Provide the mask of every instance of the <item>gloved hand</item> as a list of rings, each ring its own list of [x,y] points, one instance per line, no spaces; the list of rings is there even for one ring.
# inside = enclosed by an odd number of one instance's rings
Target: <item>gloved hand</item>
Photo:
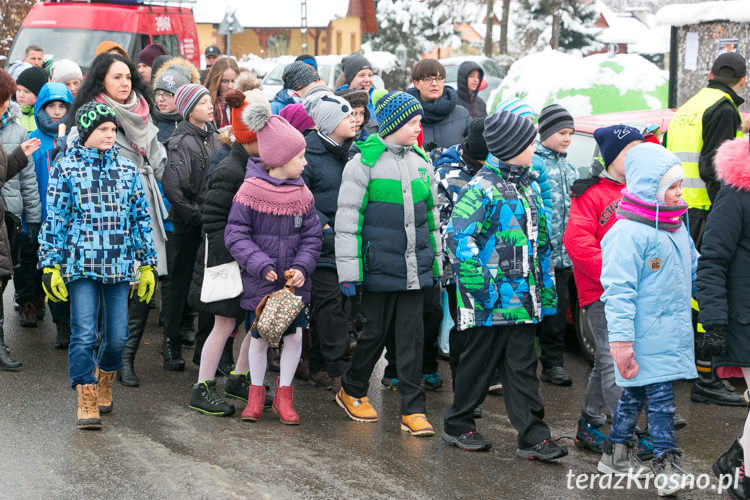
[[[711,326],[705,328],[706,331],[703,338],[703,352],[704,356],[723,356],[727,354],[727,328],[724,326]]]
[[[633,342],[626,342],[620,341],[618,342],[610,342],[610,353],[621,376],[625,379],[632,379],[638,374],[639,368],[637,361],[636,363],[633,347]]]
[[[52,267],[43,267],[42,286],[44,291],[48,299],[53,302],[66,302],[68,299],[68,293],[60,272],[60,266],[58,265]]]
[[[344,282],[340,284],[340,288],[341,292],[344,296],[351,297],[356,295],[356,290],[357,282]]]
[[[140,266],[135,274],[138,281],[137,295],[140,301],[143,302],[149,303],[156,289],[156,282],[153,270],[153,266],[149,265],[144,266]]]

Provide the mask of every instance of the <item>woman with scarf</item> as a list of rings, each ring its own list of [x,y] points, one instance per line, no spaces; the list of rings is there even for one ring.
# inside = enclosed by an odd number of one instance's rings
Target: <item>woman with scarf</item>
[[[148,203],[154,245],[158,255],[156,270],[159,276],[165,276],[167,272],[165,218],[168,214],[157,183],[161,181],[166,166],[166,150],[157,137],[158,129],[154,124],[152,103],[146,85],[141,79],[135,67],[131,61],[117,54],[104,53],[96,57],[78,93],[68,116],[74,117],[78,108],[90,101],[106,104],[115,112],[118,124],[115,144],[119,154],[134,162],[138,168]],[[129,320],[128,328],[131,335],[124,355],[134,357],[145,323],[148,317],[149,305],[132,297],[128,309]],[[67,139],[68,146],[80,135],[72,122],[72,127]],[[127,357],[124,365],[132,372],[133,358]]]
[[[226,103],[224,99],[228,92],[234,89],[234,80],[239,76],[239,68],[236,62],[232,59],[228,57],[222,57],[215,62],[212,66],[206,77],[206,81],[205,85],[212,97],[212,103],[214,110],[214,125],[217,130],[231,124],[231,110]]]

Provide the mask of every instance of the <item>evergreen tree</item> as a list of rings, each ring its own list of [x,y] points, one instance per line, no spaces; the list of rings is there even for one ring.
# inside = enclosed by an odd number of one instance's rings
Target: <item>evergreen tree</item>
[[[596,19],[596,11],[592,2],[586,2],[579,0],[519,0],[515,8],[515,24],[518,35],[517,40],[519,52],[524,53],[535,50],[540,50],[548,46],[568,51],[580,51],[585,52],[594,46],[597,29],[593,26]]]
[[[8,55],[17,33],[23,20],[29,11],[35,0],[3,0],[3,7],[0,11],[0,63],[4,62]]]

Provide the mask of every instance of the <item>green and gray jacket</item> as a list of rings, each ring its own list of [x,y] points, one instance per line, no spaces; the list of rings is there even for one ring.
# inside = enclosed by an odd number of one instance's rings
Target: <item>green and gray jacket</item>
[[[347,164],[343,172],[335,224],[335,252],[339,282],[363,282],[366,291],[381,292],[415,290],[433,286],[433,277],[441,276],[441,243],[438,224],[439,217],[435,201],[437,197],[437,184],[430,161],[424,152],[416,146],[406,147],[384,142],[378,134],[371,134],[367,140],[358,144],[361,153],[354,156]]]

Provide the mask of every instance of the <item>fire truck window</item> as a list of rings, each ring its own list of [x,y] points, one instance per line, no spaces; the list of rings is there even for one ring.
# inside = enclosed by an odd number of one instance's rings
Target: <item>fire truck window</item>
[[[174,56],[179,55],[179,48],[177,35],[171,34],[173,35],[153,35],[153,43],[159,43],[163,45],[167,53],[168,54]]]

